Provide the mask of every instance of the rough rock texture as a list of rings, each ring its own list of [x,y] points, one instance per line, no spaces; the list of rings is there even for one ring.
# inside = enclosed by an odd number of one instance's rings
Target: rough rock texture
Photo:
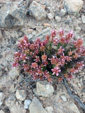
[[[23,109],[23,106],[21,106],[18,104],[14,105],[10,108],[11,113],[26,113],[26,111],[27,110]]]
[[[30,103],[29,109],[30,113],[48,113],[46,111],[42,106],[42,105],[39,100],[35,97],[34,97],[31,104]]]
[[[16,101],[16,99],[14,95],[12,95],[8,98],[7,98],[5,102],[6,106],[12,107],[14,105]]]
[[[73,13],[71,12],[76,13],[77,13],[82,9],[83,5],[83,0],[64,0],[65,6],[66,10],[67,8],[68,13]]]
[[[27,100],[27,98],[24,102],[24,108],[27,109],[28,109],[31,102],[31,100]]]
[[[10,4],[10,6],[6,5],[5,6],[1,8],[0,13],[0,27],[9,27],[7,28],[16,27],[23,26],[23,20],[25,16],[25,9],[22,7],[19,8],[17,4],[13,5],[14,4]]]
[[[33,1],[30,6],[28,10],[29,14],[35,18],[37,20],[42,20],[46,18],[46,11],[42,8],[40,4],[35,1]]]
[[[26,91],[24,90],[17,90],[16,93],[16,98],[22,101],[24,101],[26,97]]]
[[[53,86],[49,83],[46,81],[39,81],[38,83],[37,81],[36,88],[34,91],[36,95],[40,96],[47,97],[53,94],[54,90]]]
[[[16,79],[19,75],[20,71],[19,70],[15,68],[11,68],[10,72],[9,70],[9,75],[10,79]]]

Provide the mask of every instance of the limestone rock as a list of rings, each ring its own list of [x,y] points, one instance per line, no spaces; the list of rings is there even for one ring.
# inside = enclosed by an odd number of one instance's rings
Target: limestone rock
[[[66,102],[67,100],[66,96],[64,94],[60,96],[62,100]]]
[[[24,108],[27,109],[28,109],[31,102],[31,100],[27,100],[27,98],[24,102]]]
[[[61,9],[60,12],[60,16],[62,17],[66,15],[66,9]]]
[[[20,72],[19,71],[18,69],[14,68],[13,68],[9,71],[8,75],[10,79],[14,79],[18,77]]]
[[[42,20],[46,18],[46,12],[42,7],[40,4],[35,1],[33,1],[30,6],[28,10],[28,13],[32,16],[37,20]]]
[[[16,98],[22,101],[24,101],[26,97],[26,91],[24,90],[17,90],[16,93]]]
[[[60,22],[61,21],[61,17],[57,16],[55,16],[55,18],[56,22]]]
[[[73,103],[74,102],[70,103],[68,107],[70,110],[71,111],[73,111],[75,113],[80,113],[80,112],[75,104]]]
[[[64,0],[65,6],[66,10],[67,8],[68,13],[77,13],[82,9],[83,5],[83,0]]]
[[[26,111],[23,107],[23,106],[18,105],[20,104],[17,104],[13,105],[10,109],[11,113],[26,113]]]
[[[52,20],[54,17],[52,13],[48,13],[47,15],[48,19]]]
[[[83,14],[82,17],[82,21],[85,25],[85,16]]]
[[[9,106],[10,107],[14,105],[16,101],[16,99],[14,95],[12,95],[8,98],[7,98],[5,102],[6,106]]]
[[[37,81],[36,88],[37,89],[34,89],[35,94],[39,96],[47,97],[53,94],[54,90],[53,86],[49,83],[46,81],[39,81],[38,83]]]
[[[30,103],[29,109],[30,113],[47,113],[45,109],[43,107],[39,100],[35,97],[34,97],[31,104]]]
[[[4,113],[4,111],[0,110],[0,113]]]
[[[23,22],[25,15],[25,9],[22,7],[19,8],[17,5],[18,4],[8,4],[10,5],[5,5],[5,6],[1,8],[0,13],[0,27],[5,27],[9,28],[14,27],[18,27],[23,26]]]
[[[50,106],[45,108],[47,112],[48,113],[53,113],[53,108]]]
[[[0,92],[0,101],[3,101],[5,97],[4,93],[2,92]]]
[[[52,28],[49,27],[45,28],[42,32],[37,34],[33,37],[31,38],[33,41],[36,40],[37,37],[41,39],[39,40],[44,40],[46,36],[51,34],[51,29]]]

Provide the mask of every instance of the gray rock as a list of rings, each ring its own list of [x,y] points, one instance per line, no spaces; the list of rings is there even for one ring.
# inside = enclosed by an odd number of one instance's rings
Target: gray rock
[[[4,113],[4,111],[0,110],[0,113]]]
[[[0,107],[3,103],[0,99]]]
[[[77,13],[82,9],[83,5],[83,0],[64,0],[64,6],[68,12],[69,13],[73,14],[71,13]]]
[[[64,95],[62,95],[60,96],[63,101],[66,102],[67,100],[66,96]]]
[[[31,102],[31,100],[25,100],[24,103],[24,108],[27,109],[28,109]]]
[[[37,81],[36,88],[37,89],[34,89],[35,94],[39,96],[47,97],[53,94],[54,90],[53,86],[49,83],[46,81],[39,81],[38,83]]]
[[[66,15],[66,9],[61,9],[60,12],[60,16],[62,17]]]
[[[20,104],[16,104],[14,105],[10,108],[10,112],[13,113],[26,113],[26,111],[23,107],[23,106],[18,105]]]
[[[2,92],[0,92],[0,101],[3,101],[5,97],[4,93]]]
[[[85,25],[85,16],[83,14],[82,16],[81,19],[82,17],[82,21]]]
[[[53,113],[53,108],[50,106],[45,108],[47,112],[48,113]]]
[[[30,113],[47,113],[45,109],[43,107],[39,100],[35,97],[34,97],[31,104],[30,103],[29,109]]]
[[[54,17],[52,13],[48,13],[47,15],[48,19],[52,20]]]
[[[61,17],[60,16],[56,16],[55,18],[56,22],[60,22],[61,21]]]
[[[23,21],[25,17],[25,8],[21,7],[20,8],[16,5],[18,4],[11,4],[9,8],[8,5],[5,5],[5,6],[1,8],[0,13],[0,27],[5,27],[9,28],[14,27],[18,27],[23,26]]]
[[[11,69],[8,74],[8,75],[10,79],[14,79],[18,77],[20,73],[20,71],[19,70],[15,68],[11,68]]]
[[[47,28],[42,31],[42,32],[37,34],[33,37],[31,38],[33,41],[37,39],[35,38],[40,38],[40,40],[44,40],[46,36],[51,34],[51,29],[52,28],[48,27]]]
[[[40,4],[35,1],[33,1],[30,6],[28,10],[28,13],[32,16],[37,20],[42,20],[46,18],[46,11],[42,8]]]
[[[26,91],[24,90],[17,90],[16,93],[16,98],[22,101],[24,101],[26,97]]]
[[[73,103],[74,102],[70,103],[68,107],[72,112],[76,113],[80,113],[80,112],[75,104]]]
[[[10,107],[14,105],[16,101],[16,99],[14,95],[12,95],[8,98],[7,98],[5,102],[6,106]]]

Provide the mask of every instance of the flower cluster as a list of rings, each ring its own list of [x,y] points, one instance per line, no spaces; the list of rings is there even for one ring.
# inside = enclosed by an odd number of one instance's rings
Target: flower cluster
[[[68,79],[70,79],[74,76],[72,75],[77,72],[84,66],[83,61],[79,61],[80,57],[85,56],[85,49],[82,44],[84,44],[83,43],[82,39],[75,40],[72,32],[70,32],[67,34],[65,34],[64,30],[60,30],[57,34],[56,30],[53,30],[50,36],[48,35],[42,42],[39,38],[35,41],[29,41],[27,37],[25,35],[23,39],[19,41],[18,47],[18,51],[14,54],[14,60],[13,67],[17,67],[17,66],[24,70],[26,72],[30,73],[32,76],[33,80],[37,79],[44,80],[42,79],[46,79],[50,82],[52,82],[54,76],[55,77],[56,77],[59,82],[63,80],[64,77]]]

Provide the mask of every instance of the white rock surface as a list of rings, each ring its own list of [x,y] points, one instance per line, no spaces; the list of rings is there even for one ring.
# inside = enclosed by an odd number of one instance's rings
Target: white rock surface
[[[27,100],[27,98],[24,102],[24,108],[27,109],[28,109],[31,102],[31,100]]]
[[[60,22],[61,21],[61,17],[57,16],[55,16],[55,18],[56,22]]]
[[[18,104],[14,105],[10,108],[11,113],[26,113],[26,110],[22,107],[24,106],[21,106]]]
[[[28,10],[29,14],[32,16],[37,20],[42,20],[46,18],[46,11],[45,11],[43,7],[42,9],[42,6],[38,3],[35,1],[33,1],[30,6]]]
[[[4,113],[4,111],[0,110],[0,113]]]
[[[77,13],[78,12],[82,9],[83,5],[83,0],[64,0],[65,6],[65,7],[69,13],[70,12]]]
[[[39,81],[38,83],[37,81],[36,88],[37,89],[34,89],[35,94],[39,96],[47,97],[53,94],[54,90],[53,86],[49,83],[46,81]]]
[[[45,109],[43,107],[39,100],[35,97],[34,97],[31,104],[30,103],[29,109],[30,113],[47,113]]]
[[[50,106],[45,108],[47,112],[48,113],[53,113],[53,108]]]
[[[52,13],[48,13],[47,15],[48,19],[52,20],[54,16],[53,15]]]
[[[85,25],[85,16],[83,14],[82,17],[82,21]]]
[[[16,93],[16,98],[22,101],[24,101],[26,97],[26,91],[24,90],[17,90]]]
[[[0,92],[0,101],[3,101],[5,97],[4,93],[2,92]]]
[[[66,102],[67,100],[66,96],[64,95],[62,95],[60,96],[62,100]]]
[[[3,103],[0,99],[0,107]]]
[[[18,69],[14,68],[11,68],[11,69],[8,74],[8,75],[10,79],[14,79],[19,76],[20,73]]]
[[[75,113],[80,113],[80,112],[77,107],[74,103],[70,103],[69,105],[69,109],[73,111]]]
[[[5,104],[5,105],[10,107],[14,105],[16,101],[16,99],[14,95],[11,95],[10,97],[6,99]]]
[[[60,12],[60,16],[62,17],[66,15],[66,9],[61,9]]]

